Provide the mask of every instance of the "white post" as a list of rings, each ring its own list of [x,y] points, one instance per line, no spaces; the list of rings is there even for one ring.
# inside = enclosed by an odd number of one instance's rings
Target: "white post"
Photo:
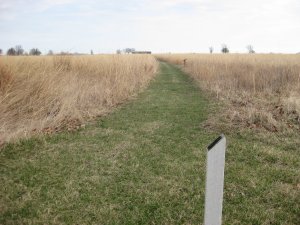
[[[204,225],[222,225],[222,211],[223,195],[224,177],[225,157],[226,143],[226,139],[223,134],[208,146],[207,161],[206,182],[205,205]]]

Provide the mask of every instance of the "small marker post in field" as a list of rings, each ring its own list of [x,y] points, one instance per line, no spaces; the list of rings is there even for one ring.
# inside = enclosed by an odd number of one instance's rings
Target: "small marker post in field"
[[[222,134],[208,146],[207,159],[206,183],[205,198],[205,206],[204,225],[222,225],[222,208],[223,198],[224,176],[225,160],[226,140],[225,136]]]

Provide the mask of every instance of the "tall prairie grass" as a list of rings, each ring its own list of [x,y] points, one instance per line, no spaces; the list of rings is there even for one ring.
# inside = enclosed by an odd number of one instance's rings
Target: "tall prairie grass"
[[[198,82],[202,89],[206,90],[215,95],[219,99],[223,100],[228,103],[228,109],[225,116],[230,119],[231,124],[240,126],[261,127],[271,131],[278,131],[290,127],[299,129],[300,125],[300,55],[268,54],[170,54],[156,56],[160,59],[179,65]]]
[[[79,126],[83,121],[96,116],[102,115],[107,112],[113,107],[127,99],[145,87],[154,75],[157,69],[158,65],[154,57],[146,55],[100,55],[98,56],[54,56],[24,57],[20,56],[16,57],[0,57],[0,142],[7,141],[41,132],[50,132],[62,129],[72,129]]]

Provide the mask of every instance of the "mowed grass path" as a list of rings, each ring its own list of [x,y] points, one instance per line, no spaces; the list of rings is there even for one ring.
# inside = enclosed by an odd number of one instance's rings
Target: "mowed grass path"
[[[218,134],[203,130],[201,125],[214,107],[204,98],[203,94],[191,80],[177,68],[165,63],[161,63],[161,72],[145,91],[135,99],[117,109],[111,114],[77,132],[58,134],[50,137],[26,140],[18,144],[10,144],[0,151],[1,178],[0,191],[0,224],[202,224],[204,204],[204,189],[206,146]],[[271,145],[263,140],[254,140],[247,134],[230,134],[228,147],[225,179],[224,224],[297,224],[299,212],[299,194],[297,187],[299,180],[299,150],[293,145],[283,144]]]
[[[202,96],[198,89],[187,76],[169,65],[162,63],[161,72],[148,88],[135,99],[82,131],[70,134],[60,134],[43,141],[36,140],[26,141],[22,144],[9,146],[1,152],[1,172],[4,184],[1,188],[1,223],[15,222],[54,223],[86,224],[90,223],[105,224],[139,224],[160,223],[180,224],[187,221],[199,223],[202,219],[205,156],[203,147],[208,143],[210,139],[204,139],[199,125],[207,116],[207,102]]]

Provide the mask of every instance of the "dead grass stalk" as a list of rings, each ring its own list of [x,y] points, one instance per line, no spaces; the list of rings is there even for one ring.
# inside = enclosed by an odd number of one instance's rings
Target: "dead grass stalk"
[[[97,56],[51,56],[29,57],[0,57],[0,142],[7,141],[21,137],[27,137],[33,133],[47,132],[51,132],[63,129],[73,129],[78,127],[86,119],[101,115],[145,87],[154,75],[158,65],[154,57],[146,55],[101,55]]]

